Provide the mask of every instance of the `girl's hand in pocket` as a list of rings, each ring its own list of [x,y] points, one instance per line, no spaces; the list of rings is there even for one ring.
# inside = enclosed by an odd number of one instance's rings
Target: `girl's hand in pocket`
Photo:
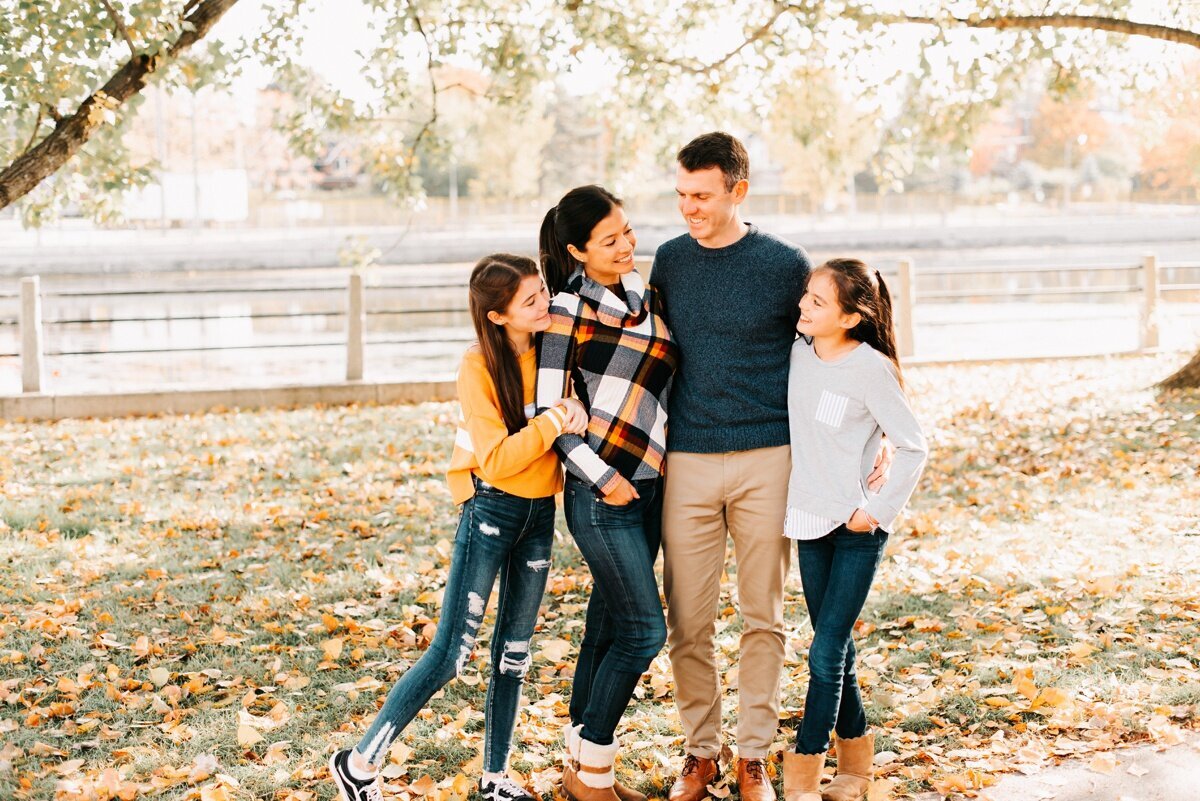
[[[857,509],[845,525],[848,530],[857,533],[870,533],[876,526],[868,514],[862,509]]]
[[[617,475],[617,482],[610,492],[601,499],[601,502],[613,506],[623,506],[627,505],[640,497],[632,484],[622,476]]]

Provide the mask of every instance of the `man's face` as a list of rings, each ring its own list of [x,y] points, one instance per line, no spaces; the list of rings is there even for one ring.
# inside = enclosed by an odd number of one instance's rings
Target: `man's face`
[[[676,188],[679,209],[688,227],[689,234],[700,243],[719,238],[726,233],[737,218],[737,207],[745,197],[747,181],[739,181],[731,192],[726,190],[724,173],[717,167],[688,172],[681,164],[677,170]]]

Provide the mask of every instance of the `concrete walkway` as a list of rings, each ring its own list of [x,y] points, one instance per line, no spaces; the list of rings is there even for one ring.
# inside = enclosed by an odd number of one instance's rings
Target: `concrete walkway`
[[[1154,746],[1144,746],[1107,752],[1093,765],[1094,758],[1068,761],[1033,775],[1010,774],[979,794],[984,801],[1197,801],[1200,797],[1200,738],[1194,738],[1189,742],[1161,750]],[[942,797],[935,793],[919,795],[918,801],[936,801]],[[1105,757],[1115,760],[1115,764],[1107,761]]]

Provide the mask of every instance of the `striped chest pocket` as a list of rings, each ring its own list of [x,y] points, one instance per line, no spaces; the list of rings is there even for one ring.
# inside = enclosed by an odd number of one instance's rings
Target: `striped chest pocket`
[[[849,397],[825,390],[822,393],[816,409],[815,420],[834,428],[839,428],[842,424],[849,401]]]

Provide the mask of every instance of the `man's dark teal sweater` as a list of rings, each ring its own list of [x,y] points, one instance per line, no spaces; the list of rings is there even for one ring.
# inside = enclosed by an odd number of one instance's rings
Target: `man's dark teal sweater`
[[[682,353],[669,404],[668,450],[701,453],[733,452],[789,444],[787,391],[790,350],[796,335],[795,326],[799,316],[798,304],[812,265],[803,249],[748,224],[748,234],[724,248],[704,248],[687,234],[664,243],[656,252],[650,280],[662,296],[668,326]]]

